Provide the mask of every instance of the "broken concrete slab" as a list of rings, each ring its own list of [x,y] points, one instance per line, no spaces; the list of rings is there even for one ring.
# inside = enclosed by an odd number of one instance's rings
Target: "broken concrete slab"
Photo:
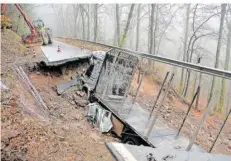
[[[90,55],[90,51],[86,49],[83,49],[70,45],[57,41],[54,40],[52,44],[44,46],[41,47],[42,50],[45,58],[45,60],[43,60],[47,66],[57,66],[69,62],[88,58]],[[61,51],[59,52],[57,52],[58,46],[59,46]]]
[[[81,84],[80,78],[76,77],[76,78],[67,82],[59,84],[58,86],[57,84],[57,92],[59,95],[63,93],[64,91],[72,86],[80,84],[79,85]]]
[[[106,143],[106,145],[109,150],[113,155],[117,161],[150,161],[201,161],[205,161],[209,160],[210,161],[229,161],[231,160],[231,156],[228,155],[214,154],[200,152],[190,151],[178,150],[167,147],[158,148],[154,148],[145,146],[140,146],[125,144],[113,142],[109,143]]]

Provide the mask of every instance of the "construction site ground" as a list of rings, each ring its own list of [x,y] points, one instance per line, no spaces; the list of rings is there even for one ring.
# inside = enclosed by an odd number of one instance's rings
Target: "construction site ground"
[[[9,30],[1,33],[1,80],[10,90],[1,90],[1,160],[10,160],[63,160],[71,161],[78,160],[114,160],[104,144],[104,142],[119,141],[118,139],[109,134],[102,134],[91,126],[84,117],[87,103],[87,98],[76,93],[78,87],[72,87],[67,90],[61,95],[57,95],[56,86],[60,83],[70,80],[72,76],[75,76],[81,73],[88,64],[83,61],[76,63],[71,63],[58,68],[44,68],[38,67],[36,63],[42,54],[40,46],[34,46],[26,49],[21,42],[21,37]],[[181,121],[187,106],[171,91],[166,104],[162,112],[162,117],[167,120],[170,126],[176,128]],[[197,143],[205,149],[209,148],[219,127],[223,117],[219,114],[210,116],[207,120],[206,124],[202,129],[197,139]],[[43,112],[24,85],[13,71],[12,68],[14,64],[22,67],[42,97],[48,108],[48,112]],[[138,100],[149,110],[153,102],[153,97],[157,95],[160,85],[149,77],[145,77]],[[231,120],[229,120],[216,145],[213,152],[218,153],[231,155]],[[193,110],[183,130],[184,135],[190,137],[192,129],[194,131],[203,111],[199,111]],[[75,40],[65,39],[58,39],[64,42],[91,50],[108,50],[105,48]],[[33,49],[35,49],[36,57],[33,57]]]

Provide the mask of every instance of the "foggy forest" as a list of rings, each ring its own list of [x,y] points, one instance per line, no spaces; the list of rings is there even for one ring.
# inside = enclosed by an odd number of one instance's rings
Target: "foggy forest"
[[[230,47],[231,37],[231,4],[216,5],[212,4],[119,4],[56,4],[52,5],[44,4],[39,4],[35,5],[29,4],[22,4],[26,11],[34,19],[38,18],[43,20],[47,26],[52,29],[54,37],[67,37],[93,41],[131,49],[134,50],[167,57],[188,62],[217,68],[227,70],[231,69]],[[230,108],[231,88],[230,81],[221,78],[211,77],[201,74],[181,69],[177,69],[177,79],[173,82],[177,90],[183,97],[190,98],[195,90],[196,85],[200,84],[204,90],[203,92],[208,103],[215,93],[219,92],[219,103],[216,110],[225,112]],[[13,21],[17,22],[15,27],[18,33],[22,35],[27,33],[30,30],[26,30],[27,26],[18,12],[14,12],[14,6],[11,5],[8,12],[11,12]],[[158,69],[150,69],[150,72],[157,72]]]

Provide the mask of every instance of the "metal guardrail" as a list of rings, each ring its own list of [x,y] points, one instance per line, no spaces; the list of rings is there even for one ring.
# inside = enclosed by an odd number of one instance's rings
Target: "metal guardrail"
[[[74,40],[84,41],[90,43],[96,44],[97,45],[104,46],[109,48],[113,48],[124,52],[128,54],[139,56],[142,58],[146,58],[160,62],[161,62],[179,67],[183,67],[184,68],[189,69],[203,73],[207,74],[224,78],[231,80],[231,71],[229,71],[213,68],[200,65],[186,62],[168,58],[166,57],[159,56],[137,51],[132,50],[110,45],[92,41],[80,39],[74,38],[70,38]],[[56,37],[59,38],[64,38],[62,37]]]

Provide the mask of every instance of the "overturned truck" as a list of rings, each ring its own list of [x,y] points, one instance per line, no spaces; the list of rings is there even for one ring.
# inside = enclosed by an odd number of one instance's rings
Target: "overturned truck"
[[[83,90],[87,92],[90,102],[94,103],[113,114],[109,115],[113,126],[111,131],[125,143],[135,145],[142,145],[160,148],[166,147],[181,150],[185,150],[195,152],[195,151],[204,153],[206,151],[200,147],[194,144],[196,138],[208,114],[214,101],[208,106],[208,110],[205,111],[196,131],[192,133],[192,138],[190,139],[182,135],[182,127],[183,127],[192,107],[193,99],[191,105],[190,103],[185,116],[183,116],[181,125],[179,125],[180,129],[176,130],[169,127],[166,121],[159,117],[161,109],[170,90],[175,74],[174,70],[167,72],[163,80],[159,91],[151,112],[142,107],[136,99],[140,89],[144,75],[148,73],[147,69],[150,61],[156,61],[196,71],[215,76],[231,79],[231,73],[226,71],[219,70],[202,66],[183,62],[158,56],[152,56],[147,54],[131,52],[124,49],[114,48],[106,52],[100,51],[93,52],[90,59],[90,65],[86,72],[81,78]],[[136,82],[134,82],[134,76],[138,77]],[[130,87],[135,84],[135,90]],[[198,93],[196,91],[195,96],[196,97]]]

